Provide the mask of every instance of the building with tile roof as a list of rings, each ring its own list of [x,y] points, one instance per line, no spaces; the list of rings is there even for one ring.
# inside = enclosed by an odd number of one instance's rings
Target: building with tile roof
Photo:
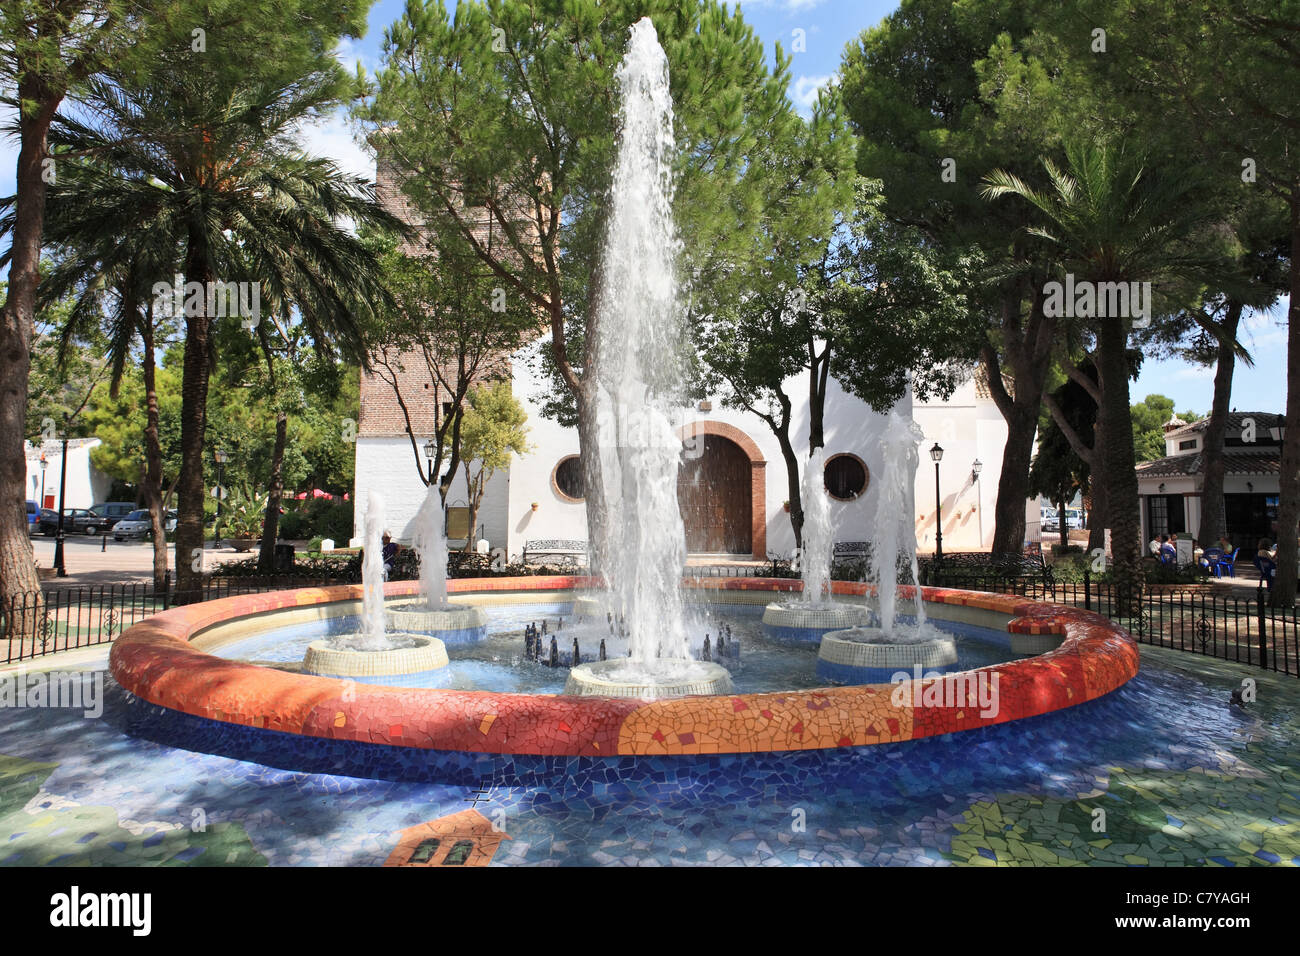
[[[1228,414],[1224,442],[1224,492],[1222,506],[1228,537],[1236,547],[1254,546],[1261,537],[1275,538],[1280,477],[1281,444],[1285,429],[1284,417],[1275,413],[1233,411]],[[1165,428],[1166,457],[1136,465],[1142,507],[1143,539],[1174,532],[1197,538],[1204,506],[1205,446],[1208,418]]]

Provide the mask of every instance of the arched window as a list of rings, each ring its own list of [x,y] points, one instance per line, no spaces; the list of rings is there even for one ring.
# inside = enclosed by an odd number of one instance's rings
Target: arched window
[[[854,454],[842,453],[833,456],[826,461],[824,471],[824,481],[827,492],[836,500],[849,501],[858,498],[866,489],[869,483],[869,472],[864,462]]]
[[[552,484],[558,494],[564,499],[575,502],[584,500],[585,496],[584,476],[580,456],[574,455],[563,458],[556,466],[552,476]]]

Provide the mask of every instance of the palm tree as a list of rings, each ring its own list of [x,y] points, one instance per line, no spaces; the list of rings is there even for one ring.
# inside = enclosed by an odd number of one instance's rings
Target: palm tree
[[[987,175],[982,195],[989,200],[1011,195],[1029,202],[1042,221],[1027,231],[1045,242],[1055,275],[1074,275],[1076,287],[1083,283],[1170,283],[1197,282],[1217,261],[1197,252],[1189,241],[1211,218],[1195,178],[1184,171],[1151,169],[1147,157],[1102,140],[1067,143],[1065,171],[1048,158],[1042,160],[1050,186],[1041,192],[1003,169]],[[1126,600],[1120,613],[1133,611],[1143,583],[1139,501],[1130,416],[1128,343],[1133,314],[1096,316],[1083,320],[1094,339],[1101,392],[1098,415],[1115,574]]]
[[[216,340],[212,323],[225,313],[210,314],[215,280],[252,283],[300,306],[300,318],[319,345],[364,362],[366,352],[355,316],[373,303],[392,301],[379,279],[378,261],[349,230],[350,223],[405,232],[405,226],[380,207],[367,180],[343,174],[330,162],[305,156],[292,138],[297,125],[334,104],[336,85],[331,77],[313,74],[284,84],[196,72],[190,64],[160,70],[139,86],[107,79],[92,81],[79,101],[90,116],[84,120],[61,118],[51,136],[71,157],[86,157],[87,192],[80,196],[87,246],[102,248],[107,235],[132,238],[99,259],[104,272],[115,272],[135,258],[138,242],[150,242],[173,249],[187,288],[201,293],[186,300],[182,396],[181,466],[176,554],[179,601],[194,600],[200,588],[204,506],[203,455],[208,383]],[[152,280],[171,283],[171,269]]]

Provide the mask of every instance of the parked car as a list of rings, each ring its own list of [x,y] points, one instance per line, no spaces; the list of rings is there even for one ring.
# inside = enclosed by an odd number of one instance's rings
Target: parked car
[[[137,509],[133,502],[107,502],[93,505],[89,510],[95,515],[96,520],[84,529],[87,534],[93,535],[111,531],[118,522]]]
[[[1067,527],[1072,530],[1081,529],[1083,526],[1083,513],[1081,509],[1067,509]]]
[[[26,511],[26,517],[28,528],[28,533],[30,534],[35,532],[39,523],[41,509],[36,501],[28,499],[25,503]]]
[[[144,538],[150,536],[152,532],[152,522],[151,515],[148,509],[137,509],[130,513],[113,527],[112,532],[115,541],[121,541],[128,538]],[[176,510],[170,510],[165,513],[164,526],[164,532],[173,532],[176,526],[177,514]]]
[[[1041,531],[1046,532],[1059,532],[1060,528],[1058,513],[1053,509],[1042,509],[1041,514]]]
[[[73,508],[64,510],[64,528],[65,534],[76,533],[86,533],[86,526],[98,521],[98,517],[88,510],[80,508]],[[46,536],[56,536],[58,527],[58,511],[53,509],[41,509],[39,528],[40,533]]]

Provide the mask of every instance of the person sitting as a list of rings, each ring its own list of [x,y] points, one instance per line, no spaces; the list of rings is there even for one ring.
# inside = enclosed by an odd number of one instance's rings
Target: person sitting
[[[1176,549],[1171,540],[1170,536],[1162,534],[1160,537],[1160,546],[1159,557],[1162,563],[1176,563]]]
[[[1161,545],[1161,541],[1159,536],[1154,534],[1148,546],[1150,555],[1158,559],[1160,555]]]
[[[1261,579],[1268,590],[1271,591],[1273,581],[1276,574],[1275,552],[1271,543],[1268,539],[1260,539],[1254,563],[1260,573]]]
[[[387,580],[393,571],[393,564],[397,555],[400,550],[400,546],[396,543],[392,541],[391,534],[385,530],[382,537],[383,546],[382,549],[382,557],[385,581]]]

